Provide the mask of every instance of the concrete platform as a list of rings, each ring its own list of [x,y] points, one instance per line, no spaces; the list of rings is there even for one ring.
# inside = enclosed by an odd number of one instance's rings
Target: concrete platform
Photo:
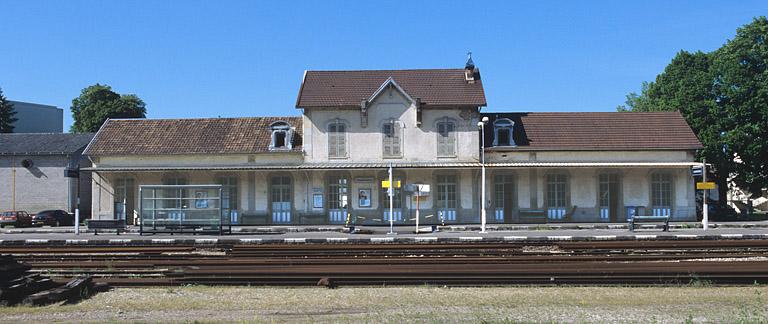
[[[677,240],[713,240],[768,239],[768,227],[750,224],[739,227],[721,227],[708,229],[674,227],[670,232],[664,232],[654,226],[644,226],[639,230],[632,232],[622,228],[592,228],[570,229],[529,228],[525,230],[505,230],[496,228],[485,233],[470,231],[471,227],[456,228],[452,227],[443,227],[439,232],[415,234],[412,226],[395,228],[396,234],[387,234],[388,228],[381,227],[375,228],[370,234],[346,233],[339,230],[307,231],[239,232],[222,236],[212,235],[168,234],[140,235],[134,232],[120,234],[104,233],[97,235],[90,233],[75,234],[67,232],[56,233],[38,232],[0,233],[0,246],[37,245],[164,245],[168,244],[201,245],[256,244],[349,243],[383,244],[390,243],[429,243],[462,242],[473,243],[573,241]]]
[[[600,229],[621,230],[628,230],[628,223],[551,223],[547,224],[488,224],[485,229],[490,232],[560,230],[596,230]],[[337,232],[342,233],[349,232],[346,227],[339,225],[315,225],[295,226],[278,225],[274,226],[232,226],[232,234],[272,234],[314,232]],[[51,234],[74,233],[74,226],[52,227],[43,227],[7,228],[0,229],[0,234]],[[731,229],[768,228],[768,221],[756,221],[754,222],[724,222],[710,223],[710,229]],[[454,225],[439,226],[439,230],[443,232],[480,232],[480,226],[476,224]],[[670,230],[701,229],[703,225],[699,222],[670,222]],[[372,231],[376,233],[385,233],[389,232],[389,226],[356,226],[358,230]],[[395,232],[411,232],[415,230],[415,226],[410,225],[406,226],[395,226]],[[661,230],[661,224],[641,224],[641,229],[656,229]],[[139,233],[139,226],[128,226],[127,233]],[[94,233],[85,226],[81,226],[81,233]]]

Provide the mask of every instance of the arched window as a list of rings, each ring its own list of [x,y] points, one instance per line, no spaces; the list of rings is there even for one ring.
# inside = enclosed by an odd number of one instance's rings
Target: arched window
[[[388,158],[397,158],[402,156],[402,127],[400,122],[396,120],[390,120],[385,122],[382,126],[383,148],[383,157]]]
[[[501,118],[494,121],[494,137],[493,146],[516,146],[513,137],[513,130],[514,122],[507,118]]]
[[[437,157],[455,157],[456,155],[455,149],[456,143],[456,134],[455,129],[456,127],[454,121],[446,117],[441,119],[436,123],[437,133]]]
[[[341,120],[337,119],[328,124],[328,156],[331,158],[343,158],[347,157],[346,142],[346,137],[347,127],[345,123]]]
[[[292,138],[293,132],[291,126],[286,122],[282,121],[278,121],[271,124],[270,127],[272,131],[270,149],[273,150],[288,149],[289,151],[292,147]]]

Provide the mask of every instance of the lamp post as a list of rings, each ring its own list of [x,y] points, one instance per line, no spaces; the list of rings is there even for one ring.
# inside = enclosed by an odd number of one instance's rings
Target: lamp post
[[[485,135],[484,126],[489,121],[488,117],[483,117],[477,124],[481,131],[481,149],[480,153],[481,159],[481,200],[480,204],[481,208],[481,212],[480,216],[481,220],[481,229],[480,233],[487,233],[486,230],[486,200],[485,196],[486,192],[486,177],[485,170],[484,151],[485,145],[484,141]]]

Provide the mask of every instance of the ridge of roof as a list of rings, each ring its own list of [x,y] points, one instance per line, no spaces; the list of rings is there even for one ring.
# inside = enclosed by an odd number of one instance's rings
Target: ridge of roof
[[[301,118],[301,115],[294,115],[292,116],[260,116],[238,117],[207,117],[175,118],[111,118],[107,121],[184,121],[207,120],[235,120],[258,119],[286,119]]]
[[[371,69],[349,70],[306,70],[306,72],[378,72],[401,71],[458,71],[464,71],[464,68],[414,68],[410,69]]]

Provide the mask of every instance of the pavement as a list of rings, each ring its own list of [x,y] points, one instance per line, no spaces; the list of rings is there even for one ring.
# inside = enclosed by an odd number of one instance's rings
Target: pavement
[[[531,242],[554,241],[669,240],[703,240],[768,239],[768,222],[715,223],[706,231],[692,223],[674,223],[669,232],[665,232],[657,225],[644,225],[634,232],[629,231],[624,224],[601,224],[513,225],[489,226],[486,233],[479,233],[479,226],[470,225],[440,227],[438,232],[430,232],[428,227],[422,227],[423,232],[416,234],[414,226],[398,226],[394,228],[396,234],[388,234],[389,227],[357,227],[362,231],[355,233],[347,233],[343,227],[334,226],[270,227],[233,227],[232,235],[188,234],[139,234],[137,229],[132,227],[128,232],[117,235],[113,232],[97,234],[85,232],[75,236],[73,227],[4,229],[0,234],[0,246],[27,245],[111,245],[184,244],[207,245],[234,244],[295,243],[432,243],[455,242]]]

